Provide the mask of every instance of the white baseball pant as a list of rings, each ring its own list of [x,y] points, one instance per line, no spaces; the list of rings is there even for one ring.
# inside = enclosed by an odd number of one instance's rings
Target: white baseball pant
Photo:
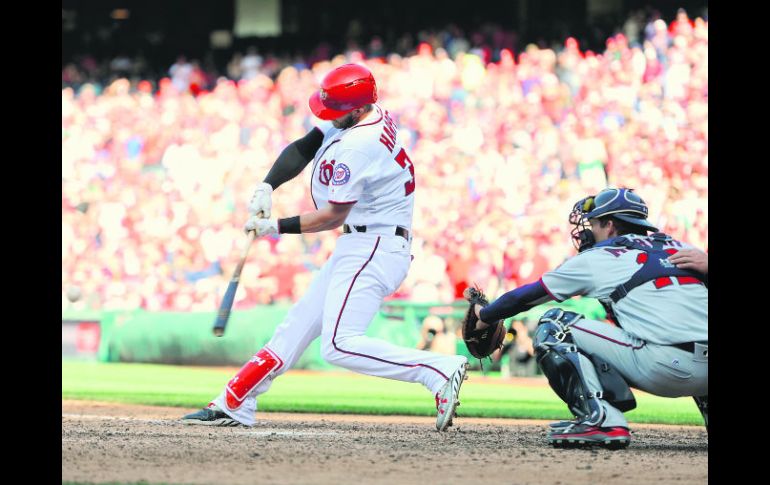
[[[305,294],[290,310],[265,347],[282,362],[271,374],[252,390],[236,410],[229,410],[226,404],[226,389],[212,402],[233,418],[246,425],[254,425],[258,396],[268,390],[273,379],[292,367],[311,342],[320,335],[322,357],[329,362],[359,373],[403,381],[421,383],[433,394],[437,393],[452,373],[468,360],[464,356],[446,355],[397,346],[385,341],[366,336],[365,332],[385,298],[397,289],[406,276],[411,262],[410,244],[405,238],[393,234],[393,227],[376,234],[371,232],[343,234],[339,237],[335,250],[314,279]]]

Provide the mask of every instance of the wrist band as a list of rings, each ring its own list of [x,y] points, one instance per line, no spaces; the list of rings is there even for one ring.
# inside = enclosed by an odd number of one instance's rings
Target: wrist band
[[[300,215],[293,217],[278,219],[277,223],[278,227],[278,232],[282,234],[288,233],[295,234],[301,234],[300,219]]]

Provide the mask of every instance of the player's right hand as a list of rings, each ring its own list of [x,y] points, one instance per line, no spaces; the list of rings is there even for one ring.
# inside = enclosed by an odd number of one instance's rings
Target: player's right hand
[[[248,206],[248,211],[251,216],[258,216],[264,218],[269,218],[271,214],[271,210],[272,204],[271,197],[273,190],[271,185],[263,182],[258,185],[253,194]]]
[[[278,224],[276,219],[266,219],[255,216],[251,216],[244,227],[244,232],[255,231],[257,237],[278,233]]]

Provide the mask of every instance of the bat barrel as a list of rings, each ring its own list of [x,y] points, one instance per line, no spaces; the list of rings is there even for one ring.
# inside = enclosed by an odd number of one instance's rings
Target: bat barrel
[[[246,261],[248,250],[255,237],[255,232],[251,231],[248,236],[248,239],[242,250],[241,257],[239,262],[228,285],[225,295],[220,305],[216,320],[212,329],[214,336],[219,337],[223,335],[227,324],[234,301],[236,292],[239,282],[241,271]]]

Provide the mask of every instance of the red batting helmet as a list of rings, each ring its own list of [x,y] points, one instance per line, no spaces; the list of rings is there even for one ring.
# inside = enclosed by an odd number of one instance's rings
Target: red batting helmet
[[[364,105],[376,102],[377,98],[377,89],[373,75],[366,67],[356,64],[345,64],[335,69],[326,75],[322,81],[320,89],[310,97],[309,104],[311,111],[319,118],[326,120],[331,120],[339,118]]]

